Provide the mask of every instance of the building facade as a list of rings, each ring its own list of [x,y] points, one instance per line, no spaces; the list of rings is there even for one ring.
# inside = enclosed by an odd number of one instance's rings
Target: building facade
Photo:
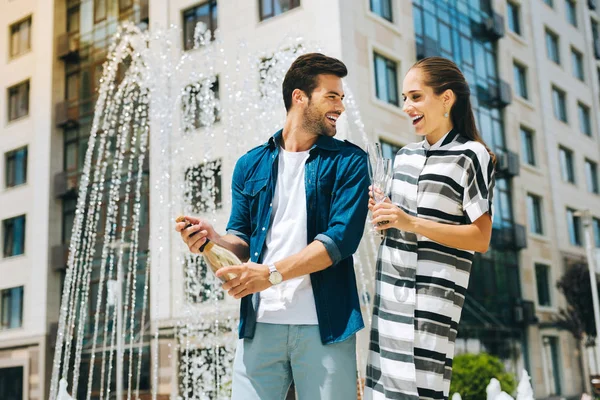
[[[600,158],[600,15],[595,0],[447,0],[344,0],[323,2],[319,0],[173,0],[165,1],[111,0],[3,1],[0,22],[6,27],[0,37],[1,60],[0,133],[0,235],[3,252],[0,265],[0,397],[47,399],[64,269],[76,203],[76,190],[83,163],[99,79],[110,39],[120,23],[127,20],[156,29],[174,24],[182,27],[181,50],[196,52],[191,45],[195,24],[201,20],[212,30],[219,29],[225,48],[235,49],[240,38],[246,38],[248,49],[258,53],[278,48],[287,33],[320,43],[327,54],[344,60],[350,72],[346,80],[356,100],[369,140],[381,142],[385,155],[391,158],[400,147],[416,140],[409,118],[401,111],[402,78],[417,59],[438,54],[456,61],[472,88],[472,101],[481,135],[498,156],[492,247],[487,253],[476,257],[457,342],[457,352],[490,352],[502,358],[509,369],[519,375],[522,368],[529,370],[536,398],[577,395],[584,390],[585,371],[581,361],[584,357],[570,333],[555,329],[551,322],[566,304],[555,283],[572,264],[585,262],[582,221],[575,211],[592,210],[595,246],[600,248],[600,201],[598,173]],[[177,363],[169,322],[183,316],[179,310],[186,278],[183,269],[169,271],[169,285],[159,287],[154,279],[151,286],[152,321],[164,321],[158,352],[159,367],[158,391],[162,395],[178,394]],[[227,158],[223,127],[215,123],[214,166],[218,164],[219,184],[227,192],[233,166],[217,160]],[[214,213],[215,225],[223,231],[227,217],[227,206]],[[168,255],[176,266],[180,244],[176,235],[168,234],[174,252]],[[148,346],[142,385],[150,389],[150,350]],[[150,221],[159,206],[149,187]],[[225,67],[217,72],[220,82],[233,71]],[[360,345],[368,345],[367,331],[361,333]],[[238,311],[233,303],[223,307],[233,315]]]

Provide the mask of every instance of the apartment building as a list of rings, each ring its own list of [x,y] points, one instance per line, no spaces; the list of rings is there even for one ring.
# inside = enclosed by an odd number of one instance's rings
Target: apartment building
[[[76,202],[76,192],[88,138],[98,82],[110,38],[121,21],[130,20],[153,29],[175,24],[182,27],[181,50],[195,52],[191,45],[195,23],[202,21],[212,30],[218,29],[232,62],[240,39],[245,38],[249,51],[262,54],[280,45],[286,34],[319,43],[327,54],[344,60],[350,72],[346,80],[360,110],[369,140],[380,141],[386,156],[392,157],[403,145],[416,140],[409,119],[402,113],[401,90],[403,76],[417,59],[435,54],[451,58],[461,67],[470,84],[479,130],[499,158],[492,245],[487,253],[476,258],[457,342],[457,352],[490,352],[501,357],[509,369],[518,374],[523,367],[530,372],[536,398],[577,395],[583,391],[585,380],[576,343],[570,333],[556,330],[551,322],[565,302],[554,284],[573,263],[585,263],[582,222],[575,212],[586,208],[594,212],[595,246],[600,247],[599,143],[600,67],[600,16],[594,0],[484,0],[480,1],[390,0],[179,0],[140,2],[136,0],[64,0],[37,2],[3,0],[0,21],[6,28],[0,38],[4,58],[0,63],[3,90],[0,100],[0,213],[3,253],[0,264],[0,395],[47,398],[61,288]],[[180,306],[186,277],[180,266],[181,247],[175,235],[166,234],[172,246],[160,271],[168,271],[168,284],[151,276],[152,321],[160,325],[158,389],[162,396],[178,393],[177,356],[169,323],[183,317]],[[227,193],[233,166],[228,157],[223,125],[216,124],[213,160],[192,160],[184,168],[217,168],[221,188]],[[149,226],[158,214],[157,193],[149,186]],[[143,390],[150,390],[150,345],[144,360]],[[215,226],[224,231],[227,215],[226,204],[214,213]],[[224,76],[234,76],[234,61],[216,71],[222,89]],[[222,312],[236,316],[236,303],[225,301]],[[151,156],[159,144],[151,134]],[[202,138],[189,139],[191,148],[201,144]],[[367,344],[367,333],[362,332],[361,345]],[[224,109],[229,98],[221,96]],[[360,144],[359,137],[348,138]]]

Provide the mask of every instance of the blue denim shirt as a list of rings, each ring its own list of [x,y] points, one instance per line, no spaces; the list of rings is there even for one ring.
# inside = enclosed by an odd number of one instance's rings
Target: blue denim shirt
[[[362,236],[368,208],[368,188],[369,184],[366,153],[354,144],[321,135],[310,150],[310,155],[305,165],[305,179],[307,218],[307,245],[316,240],[323,243],[334,265],[310,275],[322,342],[326,344],[343,341],[364,327],[357,290],[352,255],[357,250]],[[282,133],[281,129],[266,143],[251,150],[237,161],[232,177],[232,208],[227,230],[228,234],[234,234],[249,244],[250,261],[261,263],[272,210],[272,201],[277,180],[278,158]],[[239,333],[239,338],[252,338],[255,330],[258,305],[261,297],[256,293],[241,299]]]

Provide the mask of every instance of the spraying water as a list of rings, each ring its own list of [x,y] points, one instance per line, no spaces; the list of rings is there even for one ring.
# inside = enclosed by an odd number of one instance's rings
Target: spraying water
[[[229,399],[231,384],[231,370],[237,337],[238,302],[223,294],[219,281],[208,272],[200,257],[189,253],[178,237],[172,237],[173,217],[182,214],[203,216],[223,232],[231,204],[228,184],[236,159],[246,151],[263,142],[282,126],[285,116],[280,83],[293,60],[303,53],[322,50],[298,37],[285,39],[279,48],[253,55],[242,42],[237,49],[225,49],[218,32],[210,32],[200,24],[196,28],[194,50],[184,53],[176,46],[181,32],[175,28],[153,33],[127,23],[118,31],[105,64],[81,178],[62,299],[52,375],[50,399],[156,398],[163,393],[183,399]],[[370,323],[373,264],[376,245],[373,235],[367,235],[354,259],[365,320]],[[338,122],[338,136],[366,145],[367,139],[355,100],[346,86],[346,112]],[[176,366],[176,376],[170,378],[170,390],[161,386],[161,368],[165,361],[159,343],[168,342],[167,361]],[[361,382],[367,348],[357,349]],[[159,298],[163,288],[170,288],[171,297],[165,302]],[[148,195],[154,208],[150,217]]]

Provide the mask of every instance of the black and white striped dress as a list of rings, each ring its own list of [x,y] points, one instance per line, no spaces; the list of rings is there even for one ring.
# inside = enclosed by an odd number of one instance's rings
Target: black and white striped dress
[[[389,228],[379,250],[377,261],[376,285],[365,393],[365,399],[448,399],[457,329],[468,285],[473,252],[456,249],[439,244],[421,235]],[[470,224],[485,213],[492,215],[492,195],[494,184],[494,167],[489,154],[482,144],[468,139],[454,131],[450,132],[431,147],[426,141],[406,146],[399,151],[394,161],[394,177],[391,200],[409,214],[447,224]]]

